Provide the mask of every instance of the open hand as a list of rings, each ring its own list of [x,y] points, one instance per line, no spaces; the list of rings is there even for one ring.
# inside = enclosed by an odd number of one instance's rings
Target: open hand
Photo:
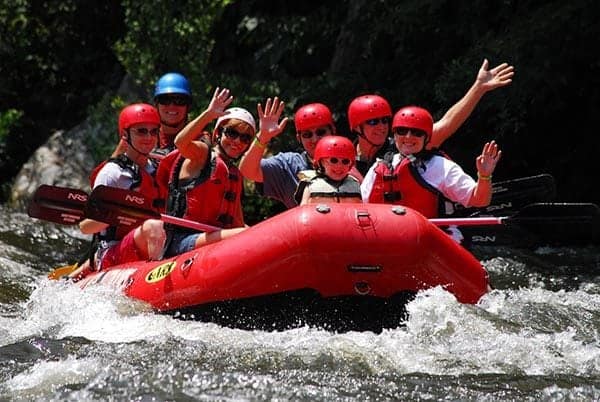
[[[217,87],[214,93],[210,103],[206,111],[211,114],[211,118],[215,119],[224,115],[225,109],[231,104],[233,100],[233,96],[230,95],[230,90],[226,88],[221,89]]]
[[[514,75],[514,67],[505,63],[499,65],[490,70],[488,70],[489,63],[487,59],[484,59],[483,63],[478,72],[476,80],[477,82],[486,92],[506,85],[510,84]]]
[[[483,148],[482,153],[476,159],[477,170],[480,176],[491,176],[502,153],[495,141],[492,141],[485,144]]]
[[[273,98],[275,99],[267,98],[264,110],[260,102],[257,106],[257,108],[259,119],[259,125],[260,141],[267,144],[272,138],[280,134],[284,129],[289,119],[286,117],[279,121],[285,106],[284,102],[280,101],[278,97]]]

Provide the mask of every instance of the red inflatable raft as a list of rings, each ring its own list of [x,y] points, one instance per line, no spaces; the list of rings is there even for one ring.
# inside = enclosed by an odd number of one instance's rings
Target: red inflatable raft
[[[260,223],[229,239],[162,261],[128,263],[91,274],[78,283],[83,287],[98,283],[120,288],[129,297],[149,303],[155,310],[172,313],[179,317],[210,321],[233,327],[279,329],[302,325],[318,325],[339,330],[360,329],[378,330],[399,325],[404,315],[403,307],[407,299],[420,290],[441,285],[463,303],[476,303],[489,289],[487,273],[478,260],[441,230],[418,213],[398,206],[371,204],[330,204],[298,207]]]

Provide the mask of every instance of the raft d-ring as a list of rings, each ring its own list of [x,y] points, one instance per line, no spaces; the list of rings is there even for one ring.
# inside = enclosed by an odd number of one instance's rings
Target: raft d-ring
[[[193,264],[194,261],[198,254],[196,253],[191,257],[189,258],[184,261],[180,268],[181,271],[185,273]]]
[[[404,215],[406,214],[406,210],[404,207],[398,206],[393,206],[391,209],[394,214],[399,215]]]
[[[317,212],[322,213],[328,213],[332,210],[331,209],[328,205],[324,204],[318,204],[315,208]]]
[[[368,282],[361,281],[355,283],[354,288],[356,293],[362,296],[369,294],[371,292],[371,288]]]

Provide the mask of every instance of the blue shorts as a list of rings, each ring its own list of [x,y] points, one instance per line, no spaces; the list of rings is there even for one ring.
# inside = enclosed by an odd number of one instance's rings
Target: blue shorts
[[[176,255],[182,254],[191,250],[195,248],[195,244],[197,239],[201,233],[175,233],[165,253],[165,257],[170,257]]]

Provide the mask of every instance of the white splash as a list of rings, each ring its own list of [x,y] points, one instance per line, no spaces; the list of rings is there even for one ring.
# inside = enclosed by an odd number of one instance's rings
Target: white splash
[[[29,369],[15,376],[7,381],[4,386],[12,395],[15,399],[31,400],[37,397],[52,395],[53,390],[63,387],[70,384],[79,384],[87,382],[104,369],[98,360],[86,359],[76,359],[71,357],[60,361],[43,361],[35,364]]]

